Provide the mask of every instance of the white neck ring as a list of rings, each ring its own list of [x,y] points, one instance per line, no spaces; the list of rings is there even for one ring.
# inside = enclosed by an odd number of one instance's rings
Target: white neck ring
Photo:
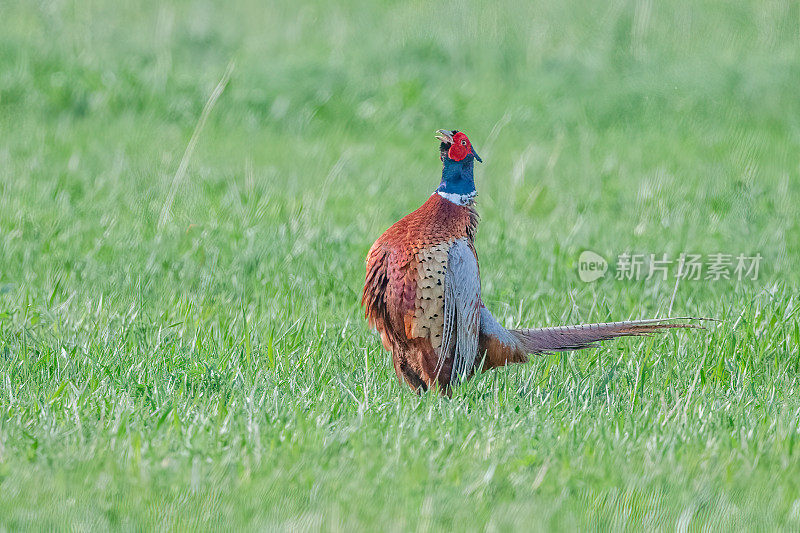
[[[463,194],[449,193],[440,191],[436,191],[441,197],[457,205],[463,206],[472,204],[476,195],[478,194],[474,191],[468,194]]]

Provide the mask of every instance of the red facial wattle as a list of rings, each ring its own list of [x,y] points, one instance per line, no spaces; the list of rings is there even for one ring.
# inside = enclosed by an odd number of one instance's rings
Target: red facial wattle
[[[448,151],[448,157],[455,161],[461,161],[469,155],[472,151],[471,143],[463,132],[457,132],[453,137],[453,142]]]

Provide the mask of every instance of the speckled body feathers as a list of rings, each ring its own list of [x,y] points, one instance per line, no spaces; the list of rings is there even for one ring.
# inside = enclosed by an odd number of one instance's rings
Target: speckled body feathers
[[[437,384],[442,391],[449,389],[454,356],[453,351],[454,336],[446,347],[442,344],[448,340],[445,329],[448,309],[445,305],[445,284],[450,252],[455,243],[465,241],[477,265],[473,241],[478,222],[478,216],[473,206],[457,205],[434,193],[422,206],[393,225],[372,245],[367,257],[367,273],[362,300],[369,324],[379,332],[384,347],[392,352],[394,365],[398,378],[405,381],[414,389],[426,389]],[[514,350],[499,343],[497,348],[505,348],[503,355],[507,360]],[[492,343],[487,337],[481,344],[485,348]],[[520,361],[525,354],[517,353],[515,358]],[[478,298],[474,305],[481,305]],[[476,322],[474,334],[478,334]]]
[[[369,324],[379,332],[384,347],[393,353],[394,366],[399,378],[404,380],[413,388],[428,388],[440,376],[449,376],[450,368],[447,361],[439,362],[438,351],[441,347],[444,322],[444,285],[448,251],[453,242],[463,237],[472,241],[478,222],[477,214],[472,207],[453,204],[434,193],[422,206],[393,225],[374,243],[367,256],[367,276],[362,299]],[[445,387],[447,378],[440,384]]]

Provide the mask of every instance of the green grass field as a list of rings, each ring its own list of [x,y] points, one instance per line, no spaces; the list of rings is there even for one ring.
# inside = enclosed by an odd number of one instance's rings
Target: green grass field
[[[141,2],[27,0],[0,3],[0,529],[119,529],[478,530],[598,528],[683,530],[800,527],[800,266],[800,9],[795,2],[426,2]],[[476,169],[481,222],[477,242],[485,301],[502,324],[538,326],[667,315],[676,279],[580,281],[577,256],[588,248],[613,261],[620,253],[762,254],[758,280],[681,281],[672,314],[716,317],[723,322],[703,332],[672,332],[656,337],[607,343],[599,349],[536,358],[529,364],[478,376],[447,400],[430,393],[417,397],[395,379],[389,356],[364,322],[359,304],[366,250],[389,225],[421,204],[439,182],[437,128],[464,129],[486,163]],[[204,106],[230,65],[230,79],[187,152]]]

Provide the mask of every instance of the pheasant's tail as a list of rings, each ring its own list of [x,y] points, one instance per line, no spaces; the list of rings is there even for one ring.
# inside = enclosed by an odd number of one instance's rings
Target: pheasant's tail
[[[527,353],[542,353],[575,350],[597,346],[597,342],[625,336],[647,336],[659,330],[679,328],[706,329],[702,326],[691,321],[715,320],[708,318],[686,317],[674,317],[676,318],[653,319],[565,326],[530,329],[508,330],[519,342]]]

